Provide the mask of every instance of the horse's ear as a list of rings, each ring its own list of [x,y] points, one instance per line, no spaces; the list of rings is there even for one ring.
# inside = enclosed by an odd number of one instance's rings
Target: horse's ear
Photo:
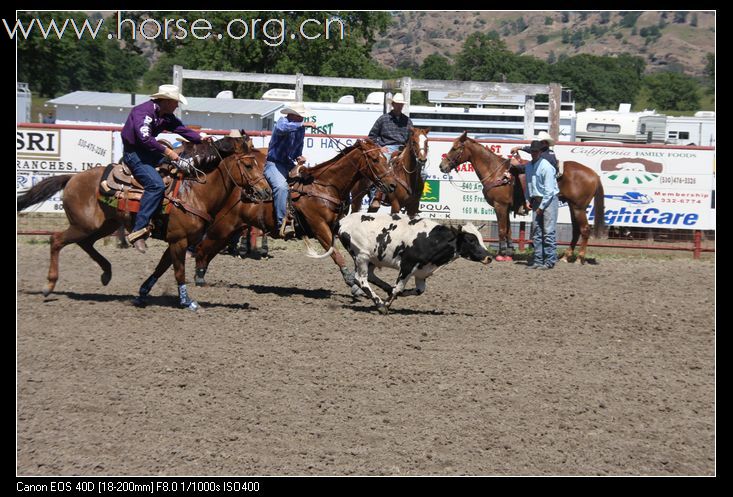
[[[467,131],[464,131],[462,135],[460,136],[458,140],[461,142],[464,142],[467,138]]]
[[[424,127],[425,134],[428,134],[430,132],[431,128],[429,127],[425,128]]]

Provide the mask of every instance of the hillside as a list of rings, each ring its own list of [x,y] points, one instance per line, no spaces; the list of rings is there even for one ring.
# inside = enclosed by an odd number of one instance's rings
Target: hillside
[[[642,56],[647,63],[647,71],[678,70],[692,76],[702,77],[707,52],[715,53],[715,12],[709,11],[686,12],[660,11],[639,12],[519,11],[511,12],[481,11],[411,12],[395,11],[393,15],[393,22],[385,34],[378,38],[372,53],[375,59],[390,68],[420,64],[430,54],[437,53],[452,59],[460,51],[467,36],[476,31],[487,33],[495,30],[511,51],[550,61],[555,60],[563,54],[570,56],[579,54],[610,55],[625,53]]]

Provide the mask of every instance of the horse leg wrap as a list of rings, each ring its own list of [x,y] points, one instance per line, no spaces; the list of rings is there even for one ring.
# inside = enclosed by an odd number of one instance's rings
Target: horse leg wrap
[[[139,296],[143,298],[147,297],[150,292],[157,281],[156,277],[151,275],[141,286],[139,290]]]
[[[178,289],[179,291],[180,306],[187,308],[194,311],[198,310],[200,306],[197,302],[191,299],[188,294],[186,284],[181,284]]]
[[[201,267],[203,268],[197,268],[195,272],[195,284],[198,286],[205,284],[205,278],[206,270],[208,269]]]

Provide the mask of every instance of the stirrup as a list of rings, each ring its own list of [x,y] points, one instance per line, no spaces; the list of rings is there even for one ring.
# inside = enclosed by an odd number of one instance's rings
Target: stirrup
[[[141,238],[146,238],[150,231],[150,227],[146,227],[131,233],[126,237],[127,242],[134,245],[134,242]]]

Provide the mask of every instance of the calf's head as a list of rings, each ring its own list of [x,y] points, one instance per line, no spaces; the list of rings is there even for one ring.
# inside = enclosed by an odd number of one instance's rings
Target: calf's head
[[[469,223],[469,224],[455,228],[457,237],[457,248],[459,256],[467,259],[485,264],[489,264],[492,260],[484,243],[483,238],[479,231],[476,227]]]

